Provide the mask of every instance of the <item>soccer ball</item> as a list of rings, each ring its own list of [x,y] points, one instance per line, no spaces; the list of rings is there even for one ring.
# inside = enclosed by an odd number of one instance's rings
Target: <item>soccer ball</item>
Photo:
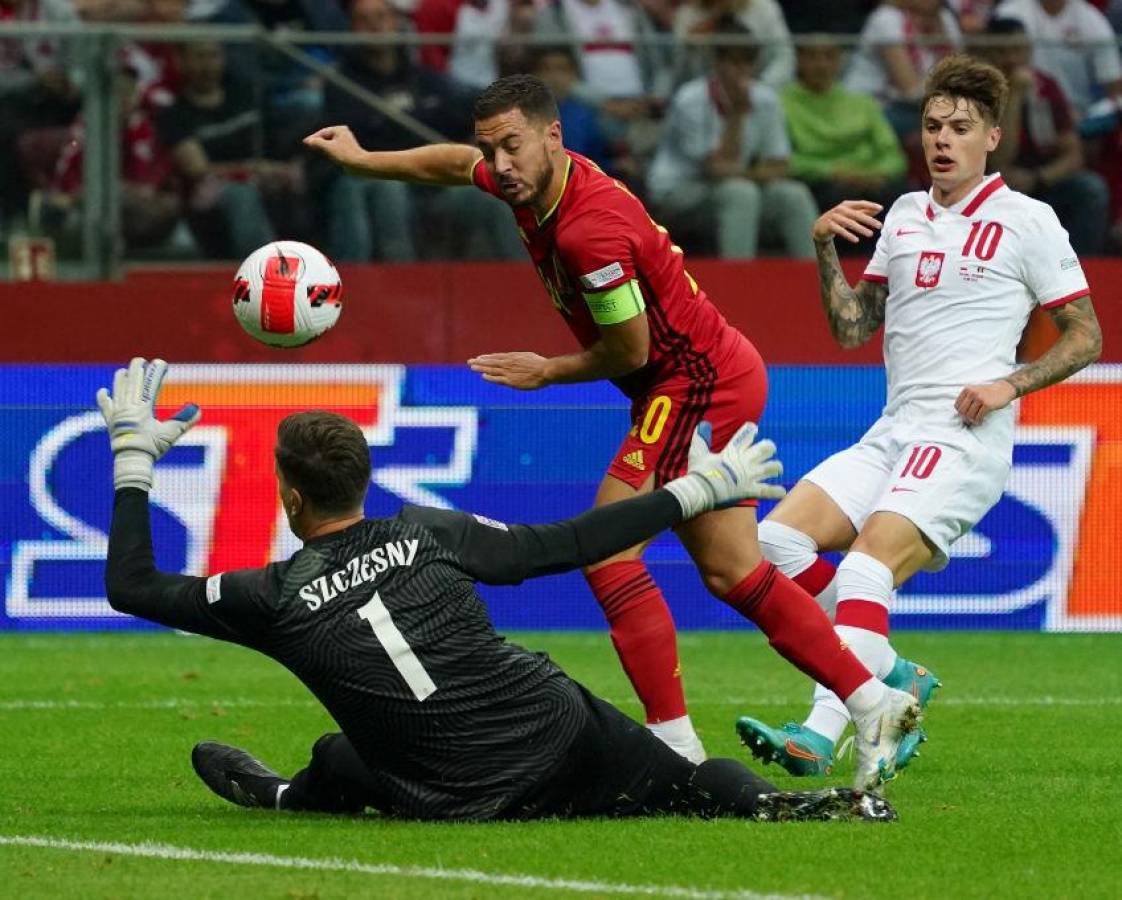
[[[336,323],[341,312],[342,289],[340,277],[334,265],[317,248],[295,241],[276,241],[259,248],[242,263],[235,278],[233,293],[233,309],[238,322],[254,338],[269,345],[283,347],[298,347],[318,338]]]

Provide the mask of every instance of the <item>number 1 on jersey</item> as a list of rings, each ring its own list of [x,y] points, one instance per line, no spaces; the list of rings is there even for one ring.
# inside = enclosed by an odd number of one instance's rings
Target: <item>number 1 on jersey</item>
[[[387,608],[376,591],[371,599],[357,611],[358,616],[369,623],[376,638],[386,652],[390,660],[418,700],[423,701],[438,689],[418,658],[393,621]]]

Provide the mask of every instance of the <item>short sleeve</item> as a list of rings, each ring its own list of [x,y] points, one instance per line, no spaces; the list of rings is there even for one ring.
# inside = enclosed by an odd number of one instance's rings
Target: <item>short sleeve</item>
[[[481,190],[501,199],[502,195],[497,183],[487,166],[482,155],[474,163],[471,173],[472,183]]]
[[[863,272],[861,280],[886,284],[888,280],[888,261],[889,253],[888,242],[890,238],[890,222],[892,218],[893,208],[886,215],[875,245],[874,252]]]
[[[1089,294],[1090,290],[1078,258],[1070,243],[1068,236],[1051,208],[1041,205],[1029,225],[1021,249],[1021,263],[1024,282],[1038,304],[1046,308],[1056,307]]]
[[[582,293],[605,292],[626,284],[636,277],[633,246],[633,230],[626,217],[610,209],[591,210],[578,218],[557,236],[557,250],[567,270],[578,278]]]

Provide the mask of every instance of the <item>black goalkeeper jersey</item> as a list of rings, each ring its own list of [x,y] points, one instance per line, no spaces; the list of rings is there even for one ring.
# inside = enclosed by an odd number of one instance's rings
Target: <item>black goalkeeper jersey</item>
[[[464,513],[408,506],[394,519],[364,519],[347,529],[310,541],[286,562],[202,578],[157,573],[153,568],[147,495],[136,488],[117,491],[107,570],[108,595],[114,608],[185,630],[243,644],[276,659],[298,677],[325,706],[385,791],[379,808],[388,813],[418,818],[489,819],[508,809],[557,767],[589,715],[579,687],[547,657],[507,642],[494,629],[473,583],[515,584],[529,577],[583,566],[632,545],[681,519],[677,501],[666,491],[592,511],[570,521],[541,526],[505,525]]]

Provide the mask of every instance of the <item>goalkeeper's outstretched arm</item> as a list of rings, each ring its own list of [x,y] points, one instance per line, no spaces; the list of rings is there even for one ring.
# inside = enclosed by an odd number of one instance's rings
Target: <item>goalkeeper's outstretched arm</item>
[[[353,175],[434,185],[471,185],[473,168],[482,155],[480,150],[469,145],[448,143],[427,145],[400,151],[368,151],[363,149],[348,127],[339,125],[322,128],[304,139],[305,145],[319,151]]]
[[[110,531],[105,578],[107,599],[114,610],[178,629],[234,642],[242,642],[235,630],[212,614],[207,599],[207,579],[159,571],[155,564],[152,544],[147,491],[134,487],[124,487],[115,492],[113,517]]]
[[[528,578],[560,573],[599,562],[696,516],[746,498],[780,499],[784,493],[782,486],[767,481],[782,474],[781,464],[772,458],[776,448],[771,441],[754,442],[756,426],[751,423],[743,425],[719,454],[711,453],[700,428],[691,443],[688,472],[651,493],[593,509],[570,519],[543,525],[507,525],[460,512],[407,506],[400,515],[406,520],[426,526],[441,544],[456,554],[462,566],[475,580],[491,584],[516,584]]]

